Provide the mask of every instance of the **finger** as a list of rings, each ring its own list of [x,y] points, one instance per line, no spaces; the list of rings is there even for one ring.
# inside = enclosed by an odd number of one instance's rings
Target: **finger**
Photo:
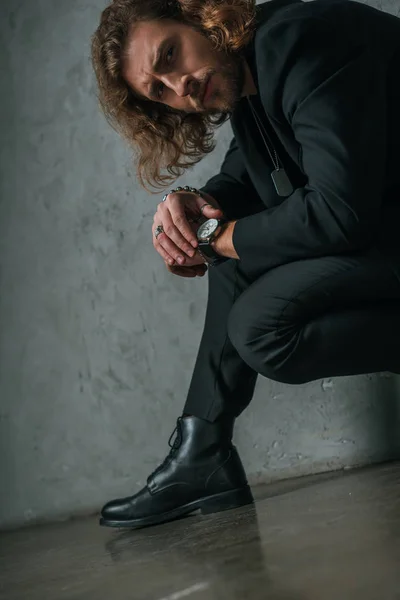
[[[203,203],[202,208],[202,215],[208,218],[222,218],[223,216],[223,211],[219,209],[209,205]]]
[[[202,277],[205,275],[207,271],[207,267],[204,265],[203,265],[196,268],[196,272],[197,276]]]
[[[180,233],[174,221],[174,217],[170,212],[166,212],[163,217],[163,228],[164,232],[158,236],[159,243],[162,245],[166,252],[176,260],[180,264],[184,264],[184,258],[193,258],[195,255],[195,250]],[[195,235],[192,230],[191,236],[195,239]]]
[[[162,256],[169,257],[169,259],[170,264],[176,264],[180,266],[184,266],[186,262],[191,260],[191,258],[185,255],[169,238],[164,232],[158,236],[158,247],[156,248],[160,254],[163,252]],[[172,259],[172,263],[170,262]]]
[[[207,203],[208,203],[217,208],[221,209],[221,208],[217,200],[212,196],[203,190],[202,189],[201,195],[203,199]]]
[[[163,216],[156,216],[160,213],[156,214],[153,225],[155,226],[153,230],[153,245],[156,250],[165,261],[172,265],[178,263],[182,266],[185,262],[185,257],[178,247],[176,247],[165,232],[165,227],[169,232],[169,228],[167,225],[163,226],[163,232],[155,236],[156,230],[156,222],[159,227],[161,219],[163,219],[169,223],[167,215],[169,215],[168,211],[164,211]],[[193,254],[196,252],[190,247]]]
[[[170,267],[172,266],[167,265],[167,269],[173,274],[179,276],[187,278],[195,278],[196,276],[196,272],[192,269],[194,268],[190,268],[175,266]]]
[[[165,262],[167,270],[173,274],[185,277],[194,277],[198,276],[203,277],[209,268],[204,264],[191,267],[181,267],[177,265],[172,266]]]
[[[190,256],[190,251],[197,247],[198,244],[197,239],[189,222],[188,221],[185,211],[185,207],[179,195],[172,195],[167,207],[171,216],[171,219],[173,226],[170,237],[180,249]],[[166,231],[165,225],[164,230]]]
[[[217,201],[210,195],[202,191],[202,196],[196,196],[196,204],[199,210],[201,210],[202,214],[206,213],[207,218],[221,218],[224,214],[219,206]]]
[[[172,265],[177,264],[176,263],[174,259],[161,245],[158,238],[164,234],[160,234],[157,239],[153,238],[153,245],[155,249],[163,259],[165,263],[172,266]]]
[[[176,260],[180,259],[180,264],[184,264],[184,258],[193,258],[195,254],[195,250],[180,233],[174,222],[174,218],[171,212],[170,205],[167,200],[165,204],[159,205],[158,210],[154,218],[154,225],[162,223],[165,236],[161,233],[158,237],[160,243],[169,254]],[[197,228],[195,224],[190,225],[183,206],[180,206],[181,213],[178,220],[184,222],[186,227],[190,229],[192,241],[194,246],[198,245],[196,232]]]

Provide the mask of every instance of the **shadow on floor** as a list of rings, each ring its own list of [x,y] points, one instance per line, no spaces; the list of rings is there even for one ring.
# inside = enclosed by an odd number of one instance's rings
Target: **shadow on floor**
[[[0,540],[0,598],[10,600],[151,600],[335,600],[400,600],[400,462],[360,470],[316,476],[262,487],[253,506],[206,516],[195,515],[155,527],[134,531],[117,531],[99,527],[96,518],[2,534]]]

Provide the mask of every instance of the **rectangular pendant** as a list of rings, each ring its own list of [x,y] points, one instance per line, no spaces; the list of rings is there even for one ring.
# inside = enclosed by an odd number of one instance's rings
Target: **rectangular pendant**
[[[293,187],[285,170],[286,169],[276,169],[271,173],[271,177],[275,186],[278,195],[283,197],[287,197],[291,195],[294,191]]]

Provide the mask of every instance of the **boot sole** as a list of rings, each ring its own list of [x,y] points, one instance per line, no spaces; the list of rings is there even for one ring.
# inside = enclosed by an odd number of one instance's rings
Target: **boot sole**
[[[206,497],[200,499],[186,504],[167,512],[138,519],[128,520],[112,520],[101,518],[99,522],[101,526],[124,528],[123,527],[134,529],[159,524],[179,518],[196,510],[200,509],[201,514],[205,515],[236,508],[255,503],[249,486]]]

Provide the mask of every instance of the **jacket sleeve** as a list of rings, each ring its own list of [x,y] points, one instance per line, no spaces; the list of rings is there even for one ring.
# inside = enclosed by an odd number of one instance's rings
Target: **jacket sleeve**
[[[214,197],[220,205],[222,209],[230,220],[235,220],[259,212],[266,207],[261,200],[252,183],[245,167],[241,152],[236,142],[235,138],[233,138],[224,159],[220,172],[209,180],[206,185],[202,187],[200,191],[204,191]]]
[[[252,263],[256,269],[265,270],[293,261],[326,255],[357,251],[372,244],[379,222],[381,205],[383,200],[386,156],[386,62],[372,46],[359,46],[334,30],[335,26],[325,19],[310,17],[306,19],[289,19],[261,32],[256,44],[257,50],[261,101],[266,111],[274,113],[288,122],[301,148],[302,166],[308,181],[304,188],[297,189],[278,206],[240,220],[236,225],[233,236],[233,244],[241,260]]]

